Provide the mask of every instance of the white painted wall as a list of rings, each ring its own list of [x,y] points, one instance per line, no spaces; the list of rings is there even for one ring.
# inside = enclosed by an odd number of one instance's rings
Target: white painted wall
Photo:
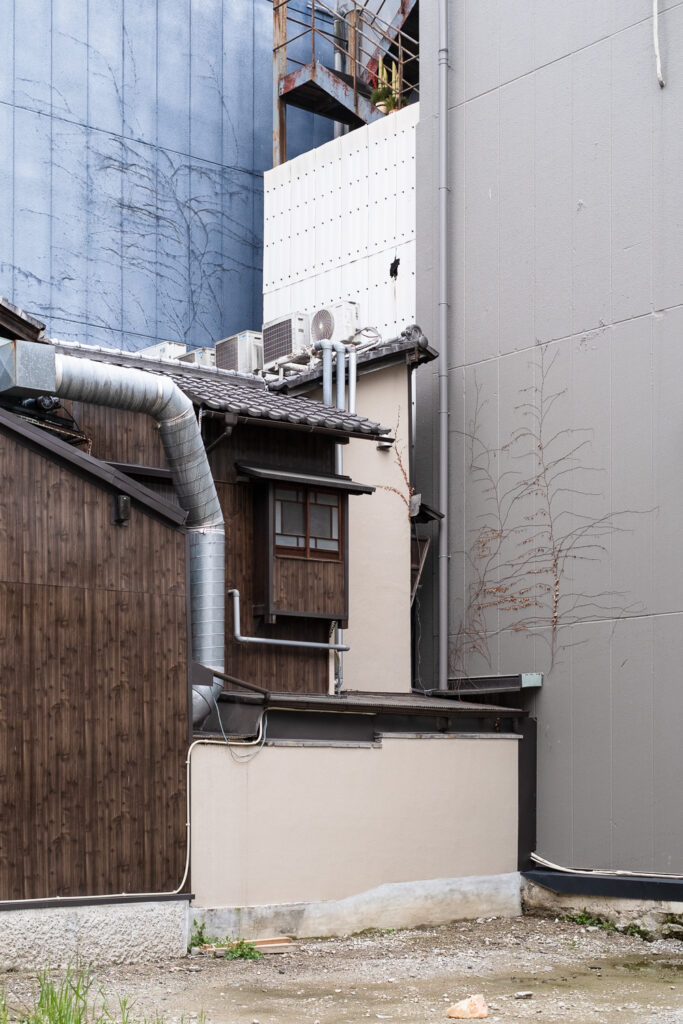
[[[415,104],[380,119],[267,172],[264,177],[264,265],[263,276],[264,322],[296,311],[311,314],[320,308],[345,299],[359,303],[360,326],[375,326],[385,338],[395,337],[416,318],[415,265],[415,196],[416,184],[415,137],[420,105]],[[397,279],[389,278],[389,268],[395,257],[400,260]]]
[[[409,692],[411,688],[410,533],[409,503],[410,491],[407,479],[409,456],[408,366],[404,363],[359,376],[357,390],[357,407],[359,414],[377,419],[391,429],[395,442],[391,448],[382,450],[373,442],[363,439],[353,439],[343,448],[344,472],[358,481],[376,486],[375,494],[349,498],[349,626],[344,639],[351,649],[344,657],[344,688],[354,690],[393,692]]]
[[[387,883],[510,873],[517,869],[517,738],[495,734],[484,738],[439,735],[431,738],[384,737],[381,746],[265,746],[252,760],[240,764],[223,745],[196,746],[192,756],[192,855],[191,884],[198,907],[248,907],[345,899]]]

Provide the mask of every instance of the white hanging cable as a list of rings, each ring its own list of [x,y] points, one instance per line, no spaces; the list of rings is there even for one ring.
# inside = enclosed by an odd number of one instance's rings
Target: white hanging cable
[[[656,72],[660,88],[664,88],[665,84],[662,72],[661,58],[659,40],[659,0],[653,0],[653,36],[654,50],[656,62]]]

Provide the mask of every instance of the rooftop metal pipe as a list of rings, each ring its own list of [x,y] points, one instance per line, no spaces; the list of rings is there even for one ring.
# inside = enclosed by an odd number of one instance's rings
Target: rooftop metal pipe
[[[332,341],[325,339],[314,343],[314,350],[322,350],[322,367],[323,389],[323,404],[329,406],[333,406],[332,391]]]
[[[343,411],[346,407],[345,387],[346,365],[346,354],[347,348],[345,344],[340,342],[332,342],[332,347],[335,353],[336,369],[336,407]]]
[[[329,644],[318,642],[244,636],[241,632],[240,591],[234,588],[227,590],[233,601],[233,620],[234,639],[238,642],[246,644],[272,645],[286,647],[292,647],[331,651],[347,651],[351,649],[347,646],[338,644]]]
[[[438,295],[440,352],[439,367],[439,509],[444,517],[439,521],[438,569],[439,610],[438,615],[438,688],[444,690],[448,689],[449,572],[449,476],[448,444],[449,438],[449,410],[448,377],[449,348],[448,339],[448,127],[448,0],[439,0],[438,97],[438,119],[439,127],[438,144],[439,240],[439,291]]]
[[[356,414],[356,395],[357,373],[357,350],[355,345],[349,345],[348,350],[349,361],[348,406],[348,413]]]
[[[192,656],[195,661],[222,672],[224,668],[225,628],[224,594],[225,586],[225,536],[223,516],[191,400],[168,377],[129,367],[121,367],[72,356],[55,353],[55,393],[66,399],[148,414],[159,423],[161,439],[179,502],[186,511],[190,553],[190,594],[192,629]],[[198,724],[207,716],[223,683],[215,678],[212,686],[193,686],[193,724]]]

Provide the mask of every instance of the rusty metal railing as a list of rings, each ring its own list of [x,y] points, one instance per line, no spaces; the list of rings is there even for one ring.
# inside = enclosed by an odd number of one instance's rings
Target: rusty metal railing
[[[280,94],[280,84],[293,67],[303,67],[315,63],[322,50],[332,55],[335,73],[344,75],[352,87],[354,109],[358,109],[359,93],[367,98],[371,90],[379,86],[383,67],[390,91],[388,109],[399,109],[419,93],[419,42],[402,28],[387,21],[380,15],[387,0],[381,0],[377,11],[368,10],[367,3],[356,1],[342,14],[323,0],[310,0],[310,19],[301,18],[301,12],[288,9],[288,0],[273,0],[273,58],[274,118],[273,139],[274,165],[283,162],[286,157],[286,126],[284,106]],[[294,43],[306,38],[310,39],[310,54],[305,52],[306,60],[300,60],[292,55],[289,49]]]

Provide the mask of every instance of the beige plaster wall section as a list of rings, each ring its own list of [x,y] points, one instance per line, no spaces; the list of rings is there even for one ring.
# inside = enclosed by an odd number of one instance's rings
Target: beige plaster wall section
[[[409,693],[411,686],[410,592],[409,443],[408,370],[404,364],[359,376],[357,390],[357,410],[359,414],[379,421],[391,429],[396,441],[392,448],[381,451],[373,441],[354,439],[344,448],[344,472],[360,482],[374,485],[377,489],[373,495],[349,497],[350,534],[349,575],[349,626],[344,639],[352,648],[344,657],[344,685],[346,689]]]
[[[379,747],[266,746],[248,763],[236,763],[228,749],[218,746],[195,747],[192,766],[192,858],[191,885],[197,907],[242,907],[344,899],[386,883],[506,873],[516,871],[517,843],[517,740],[506,737],[468,738],[451,736],[427,738],[385,738]]]

